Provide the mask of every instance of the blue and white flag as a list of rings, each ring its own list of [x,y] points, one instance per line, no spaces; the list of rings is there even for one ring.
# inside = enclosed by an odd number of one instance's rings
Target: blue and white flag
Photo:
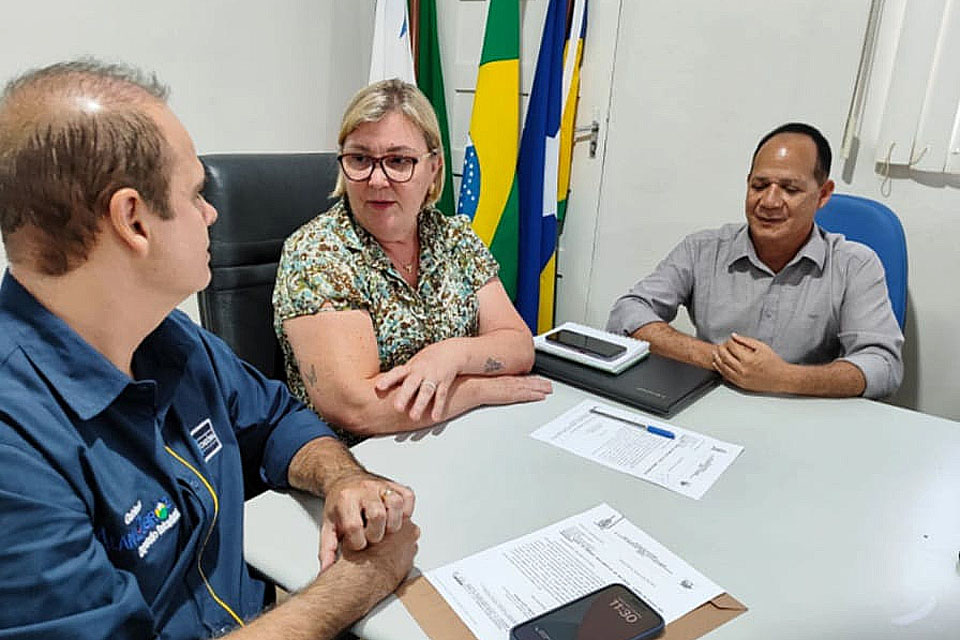
[[[519,237],[520,241],[517,295],[515,303],[519,312],[533,333],[538,334],[540,305],[541,273],[545,272],[552,275],[557,237],[557,200],[561,118],[563,105],[563,57],[567,26],[567,0],[550,0],[546,16],[536,69],[521,139],[517,169],[520,207]],[[552,316],[552,298],[550,308]]]
[[[407,0],[377,0],[375,15],[375,23],[370,70],[369,83],[387,79],[397,78],[412,84],[416,84],[413,56],[411,47],[409,22],[407,10]]]
[[[480,186],[480,168],[475,146],[469,136],[466,145],[460,193],[456,212],[468,216],[472,221],[477,210]]]

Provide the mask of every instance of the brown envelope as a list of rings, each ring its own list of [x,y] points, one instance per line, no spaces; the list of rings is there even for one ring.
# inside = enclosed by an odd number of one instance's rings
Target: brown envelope
[[[474,636],[425,577],[419,576],[404,583],[396,592],[398,597],[431,640],[476,640]],[[747,607],[728,594],[725,593],[702,605],[666,627],[666,631],[658,640],[694,640],[746,611]]]

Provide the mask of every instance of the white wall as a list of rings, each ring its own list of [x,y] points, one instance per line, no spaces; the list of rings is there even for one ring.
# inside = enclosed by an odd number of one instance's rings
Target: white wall
[[[334,149],[340,116],[350,96],[367,82],[374,1],[370,0],[167,0],[163,2],[125,2],[121,0],[54,1],[6,3],[4,19],[0,27],[0,83],[27,69],[82,55],[93,55],[109,61],[121,60],[155,72],[172,90],[170,104],[195,139],[198,152],[306,151]],[[183,306],[196,319],[196,303],[192,298]],[[6,263],[0,252],[0,267]]]
[[[576,319],[602,326],[614,299],[654,266],[682,236],[694,230],[743,219],[745,178],[754,144],[765,131],[791,119],[817,124],[838,149],[856,74],[869,6],[869,0],[745,0],[735,3],[692,0],[681,4],[626,1],[592,4],[584,71],[583,99],[599,105],[609,94],[609,122],[602,132],[601,158],[590,163],[579,150],[574,163],[570,216],[581,216],[579,234],[566,233],[561,242],[560,320]],[[960,418],[957,365],[960,360],[960,341],[956,336],[960,291],[950,280],[960,269],[960,253],[954,248],[960,233],[960,198],[957,181],[945,181],[930,176],[908,175],[895,179],[891,198],[882,197],[874,161],[880,109],[885,97],[890,38],[882,35],[868,97],[858,159],[843,181],[844,163],[838,158],[832,171],[839,190],[885,201],[901,218],[906,229],[910,261],[905,383],[894,402],[953,419]],[[574,202],[578,193],[596,191],[600,182],[598,203]],[[894,14],[905,0],[886,1],[886,13]],[[611,38],[616,41],[615,55],[610,49]]]

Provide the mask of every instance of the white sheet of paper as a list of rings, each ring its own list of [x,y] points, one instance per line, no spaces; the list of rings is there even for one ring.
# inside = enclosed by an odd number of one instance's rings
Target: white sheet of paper
[[[426,573],[426,577],[479,640],[507,640],[512,626],[616,581],[627,585],[653,607],[668,624],[722,593],[722,589],[634,525],[606,503],[527,535]]]
[[[694,499],[700,499],[743,450],[742,446],[725,442],[657,420],[595,401],[586,400],[530,434],[534,438],[553,445],[608,467],[654,483]],[[676,435],[672,440],[649,432],[640,425],[644,424],[667,430]]]

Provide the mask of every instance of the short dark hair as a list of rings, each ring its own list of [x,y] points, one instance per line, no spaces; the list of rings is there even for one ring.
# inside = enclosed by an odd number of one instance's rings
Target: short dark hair
[[[829,143],[818,129],[808,124],[794,122],[782,125],[771,131],[761,138],[753,154],[751,164],[751,173],[757,155],[765,143],[775,136],[784,133],[795,133],[808,136],[816,144],[817,156],[813,174],[819,185],[824,184],[829,177],[832,160],[832,154]]]
[[[107,64],[87,58],[31,70],[8,83],[0,97],[0,232],[11,264],[30,259],[36,269],[48,275],[63,275],[85,261],[96,240],[113,194],[124,187],[135,188],[147,204],[163,218],[169,218],[170,148],[158,124],[144,109],[150,104],[164,104],[169,91],[152,76],[122,64]],[[15,233],[27,227],[32,231],[24,238]]]

